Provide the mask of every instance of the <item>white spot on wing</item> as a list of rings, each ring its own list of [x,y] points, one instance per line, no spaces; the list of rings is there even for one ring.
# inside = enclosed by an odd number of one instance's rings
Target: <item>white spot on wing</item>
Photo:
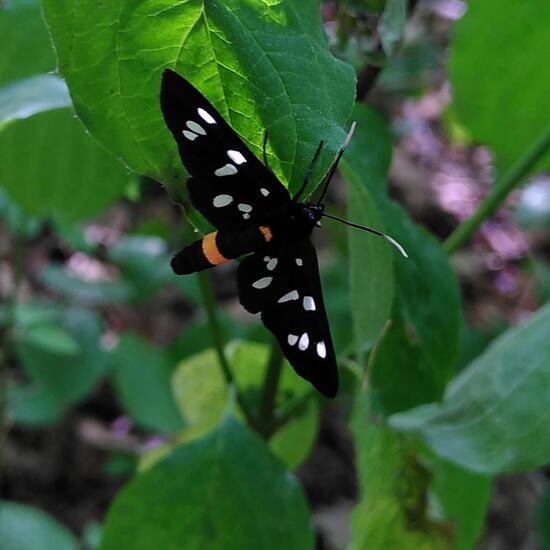
[[[326,347],[324,341],[319,341],[321,342],[317,343],[316,349],[318,356],[324,359],[325,357],[326,359]]]
[[[273,271],[276,267],[278,263],[278,259],[276,258],[272,258],[267,262],[267,266],[266,266],[269,271]]]
[[[247,162],[244,156],[239,151],[233,150],[229,150],[228,149],[227,154],[237,165],[239,165]]]
[[[298,336],[293,334],[288,334],[288,338],[287,339],[288,343],[290,346],[294,346],[298,340]]]
[[[303,266],[303,260],[300,258],[296,258],[295,261],[296,261],[296,265],[300,267]]]
[[[233,165],[229,163],[227,164],[226,164],[222,167],[215,170],[214,174],[219,177],[233,175],[237,173],[239,173],[238,172],[237,168]]]
[[[213,200],[213,205],[217,208],[225,207],[233,202],[233,197],[229,195],[225,194],[223,194],[216,196]]]
[[[192,132],[187,130],[183,130],[183,132],[182,132],[185,137],[191,141],[194,141],[198,136],[198,135]]]
[[[284,303],[290,301],[297,300],[299,297],[297,290],[293,290],[282,296],[278,301],[278,303]]]
[[[314,301],[313,297],[309,296],[305,296],[303,299],[303,306],[306,311],[315,311],[316,309],[315,301]]]
[[[216,124],[215,120],[208,112],[201,108],[198,108],[197,112],[202,119],[209,124]]]
[[[269,190],[268,190],[265,188],[261,188],[260,191],[263,196],[266,197],[270,194]]]
[[[271,283],[273,279],[272,277],[263,277],[252,284],[253,287],[257,289],[263,289],[269,286]]]
[[[309,344],[309,338],[307,333],[303,333],[300,338],[299,343],[298,341],[298,346],[301,351],[305,351],[308,348]]]
[[[251,212],[253,209],[251,205],[240,203],[238,206],[239,211],[244,212]]]
[[[193,121],[187,121],[186,124],[189,129],[194,132],[201,135],[206,135],[206,131],[200,125]]]
[[[250,215],[249,213],[245,213],[242,215],[243,219],[247,220],[250,219]]]

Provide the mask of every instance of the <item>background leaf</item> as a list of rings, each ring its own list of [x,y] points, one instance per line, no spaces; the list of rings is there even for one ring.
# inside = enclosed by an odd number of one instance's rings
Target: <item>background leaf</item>
[[[358,392],[354,402],[351,425],[355,443],[359,481],[360,498],[351,515],[351,527],[353,535],[352,550],[380,550],[388,548],[394,548],[402,550],[417,550],[448,549],[449,543],[435,525],[431,526],[424,517],[426,513],[424,495],[428,485],[428,474],[415,463],[414,447],[408,453],[407,442],[382,424],[377,424],[369,415],[369,402],[365,392]]]
[[[184,425],[172,393],[170,381],[172,373],[172,366],[161,349],[153,347],[145,341],[130,333],[120,334],[120,339],[117,347],[112,356],[114,381],[118,394],[126,409],[134,420],[144,427],[162,432],[171,433],[181,429]]]
[[[78,353],[72,354],[61,353],[45,349],[42,344],[38,345],[27,341],[20,341],[16,343],[16,353],[24,369],[29,375],[36,382],[53,397],[64,405],[75,402],[84,397],[93,387],[104,373],[107,367],[107,358],[104,352],[100,349],[99,340],[102,333],[102,325],[95,313],[81,309],[74,308],[65,310],[59,310],[56,315],[58,323],[79,346]]]
[[[40,75],[21,80],[0,89],[0,129],[3,123],[16,119],[24,119],[41,112],[68,107],[72,105],[65,81],[54,75]]]
[[[78,542],[72,534],[49,515],[35,508],[17,503],[3,500],[0,504],[0,539],[2,543],[2,548],[22,550],[78,550]]]
[[[378,29],[382,46],[387,56],[391,56],[401,41],[403,36],[406,22],[407,10],[407,0],[386,0],[385,8],[381,16]]]
[[[405,212],[387,197],[385,176],[391,157],[389,134],[383,120],[373,111],[359,105],[353,114],[358,124],[356,133],[345,154],[343,168],[346,175],[351,172],[372,196],[384,222],[386,232],[402,244],[409,256],[407,260],[392,250],[396,286],[394,301],[393,323],[377,349],[373,365],[372,383],[376,398],[386,413],[402,410],[415,405],[439,399],[456,367],[462,316],[458,283],[446,255],[433,237],[413,224]],[[367,157],[364,151],[371,151]]]
[[[390,315],[394,289],[392,250],[386,241],[350,227],[348,234],[350,257],[350,287],[355,345],[355,352],[361,353],[369,350]],[[369,226],[384,231],[380,216],[373,200],[367,190],[358,180],[356,174],[348,170],[345,175],[348,182],[348,219],[352,222]],[[370,169],[367,177],[386,177],[386,173],[376,174]],[[364,131],[376,131],[376,128],[369,128]]]
[[[305,550],[314,548],[310,516],[303,495],[297,482],[266,449],[262,441],[239,422],[226,417],[216,429],[204,438],[178,448],[159,464],[133,480],[118,494],[107,516],[102,547],[103,550],[130,548],[135,550],[150,549],[152,545],[163,549],[180,548],[184,540],[186,548],[203,548],[239,550],[243,548]],[[235,506],[236,497],[240,506]]]
[[[43,22],[39,3],[31,0],[27,2],[12,2],[0,10],[0,35],[3,39],[3,46],[0,50],[0,86],[10,85],[0,95],[11,95],[15,86],[18,93],[19,111],[41,113],[24,120],[20,120],[6,126],[0,134],[0,185],[4,186],[12,199],[28,213],[40,216],[52,216],[63,221],[74,221],[96,214],[122,195],[128,181],[128,173],[122,165],[94,142],[74,116],[72,108],[59,109],[62,103],[67,104],[67,96],[61,92],[62,83],[59,77],[43,75],[55,68],[55,57]],[[52,85],[57,87],[56,98],[51,99]],[[36,101],[38,95],[43,103],[39,110]]]
[[[453,550],[469,550],[475,546],[483,531],[485,518],[491,497],[492,489],[492,479],[488,477],[469,472],[453,464],[432,455],[429,459],[433,477],[431,485],[431,489],[443,511],[445,519],[451,523],[453,531]]]
[[[550,4],[546,2],[512,2],[506,10],[498,0],[485,0],[480,2],[469,2],[466,16],[454,27],[449,64],[450,76],[454,94],[454,107],[459,118],[469,131],[474,140],[488,145],[494,150],[498,172],[503,174],[549,126],[550,100],[550,66],[547,62],[550,37],[550,27],[538,22],[550,20]],[[546,154],[537,169],[550,168],[550,154]]]
[[[296,189],[321,138],[327,146],[318,168],[318,174],[326,170],[344,136],[341,126],[346,123],[353,104],[354,78],[352,69],[334,58],[328,51],[325,31],[320,23],[319,0],[304,0],[298,9],[292,0],[281,0],[275,3],[256,0],[245,2],[238,0],[182,3],[168,7],[159,0],[132,6],[113,1],[99,5],[91,0],[45,0],[44,9],[58,52],[61,71],[68,83],[77,111],[93,135],[137,172],[171,185],[178,184],[181,193],[182,171],[174,143],[162,120],[158,100],[162,69],[169,66],[188,78],[209,97],[216,107],[259,155],[264,129],[268,130],[275,169]],[[315,82],[315,86],[304,86],[304,82]]]
[[[220,370],[215,352],[210,349],[182,362],[178,367],[173,379],[175,395],[187,428],[180,434],[180,441],[187,441],[209,432],[222,418],[228,397],[228,388]],[[295,468],[307,457],[317,437],[319,421],[319,411],[316,403],[312,403],[275,434],[270,441],[271,450],[290,468]],[[235,342],[228,347],[230,362],[237,384],[249,402],[257,406],[269,353],[269,346],[250,342]],[[297,399],[309,390],[308,384],[296,375],[290,366],[285,360],[276,398],[276,404],[280,405],[286,401]]]
[[[548,327],[550,320],[550,304],[545,306],[519,327],[509,329],[494,341],[485,352],[455,378],[449,387],[441,405],[428,405],[392,417],[391,422],[394,427],[419,433],[436,454],[466,469],[483,474],[492,475],[509,471],[535,468],[547,463],[550,452],[550,441],[547,436],[548,415],[550,410],[550,342],[548,338]]]

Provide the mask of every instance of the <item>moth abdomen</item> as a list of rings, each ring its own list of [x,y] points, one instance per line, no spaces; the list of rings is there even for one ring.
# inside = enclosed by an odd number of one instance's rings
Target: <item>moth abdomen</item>
[[[190,274],[223,264],[241,256],[258,250],[272,239],[272,234],[270,228],[266,226],[253,228],[240,232],[215,231],[196,241],[179,252],[172,258],[171,265],[174,272],[179,275]]]

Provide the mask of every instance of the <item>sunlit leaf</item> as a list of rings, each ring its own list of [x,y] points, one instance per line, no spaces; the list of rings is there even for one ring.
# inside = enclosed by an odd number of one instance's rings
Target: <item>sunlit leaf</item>
[[[354,75],[352,69],[331,55],[320,19],[318,0],[303,0],[298,8],[293,0],[277,0],[186,2],[168,6],[160,0],[133,5],[116,2],[97,3],[91,0],[45,0],[44,9],[58,52],[61,72],[67,81],[78,113],[92,134],[137,172],[182,189],[183,172],[176,154],[176,147],[163,122],[159,106],[160,77],[165,66],[175,69],[208,95],[218,109],[259,154],[264,130],[269,132],[270,151],[274,167],[294,189],[298,188],[318,142],[324,138],[326,147],[314,180],[327,168],[344,136],[343,127],[351,111],[354,92]]]

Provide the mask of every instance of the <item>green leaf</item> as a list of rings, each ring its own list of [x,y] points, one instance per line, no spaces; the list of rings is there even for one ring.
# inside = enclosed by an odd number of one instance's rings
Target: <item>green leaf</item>
[[[353,114],[358,123],[357,131],[344,156],[343,170],[346,177],[350,172],[361,176],[358,180],[368,191],[374,200],[384,222],[386,232],[402,244],[409,256],[407,260],[393,250],[395,288],[393,324],[378,347],[373,365],[373,387],[383,409],[387,413],[439,399],[442,395],[447,382],[456,368],[459,348],[459,336],[462,320],[459,289],[456,277],[442,248],[431,235],[415,226],[403,210],[387,197],[385,176],[391,159],[391,151],[388,130],[382,119],[373,111],[359,105]],[[371,151],[367,157],[364,151]]]
[[[71,355],[46,350],[42,345],[25,341],[16,342],[16,353],[24,369],[29,375],[36,382],[55,399],[66,405],[80,400],[89,392],[102,376],[107,367],[106,355],[100,348],[100,337],[102,333],[102,324],[96,315],[89,311],[74,308],[66,310],[57,310],[57,321],[69,335],[78,345],[79,352]]]
[[[235,420],[226,417],[216,429],[204,438],[178,448],[159,464],[131,481],[117,496],[107,516],[103,534],[102,550],[129,548],[136,550],[152,548],[173,549],[181,548],[183,540],[186,548],[207,548],[213,550],[271,549],[306,550],[314,547],[311,521],[302,491],[298,483],[267,450],[262,440]]]
[[[163,432],[172,433],[182,428],[184,424],[173,396],[170,381],[172,373],[172,366],[160,349],[155,348],[136,336],[129,333],[120,335],[120,341],[112,356],[114,381],[118,394],[126,409],[134,420],[144,427]]]
[[[111,203],[123,193],[128,181],[128,176],[123,166],[103,149],[99,147],[85,131],[70,108],[59,109],[59,97],[56,103],[48,102],[52,110],[45,111],[45,103],[38,109],[33,99],[24,106],[38,113],[32,117],[9,124],[0,133],[0,185],[4,186],[12,199],[28,213],[39,216],[53,216],[62,221],[72,221],[94,215]],[[43,22],[39,2],[11,3],[0,11],[0,33],[4,46],[0,50],[0,86],[10,83],[29,94],[39,96],[44,101],[56,77],[41,76],[17,83],[19,79],[43,74],[55,68],[55,57]],[[45,78],[50,84],[49,88],[44,89]],[[62,86],[58,78],[57,85]]]
[[[550,40],[550,29],[546,22],[550,19],[550,4],[546,2],[515,2],[503,10],[502,3],[497,0],[486,0],[469,3],[466,15],[455,25],[451,45],[450,74],[454,95],[454,104],[457,115],[470,132],[473,139],[491,147],[495,154],[498,173],[503,174],[549,127],[548,114],[550,110],[550,66],[548,62],[548,44]],[[550,154],[547,154],[534,170],[540,170],[550,168]]]
[[[355,349],[358,354],[369,351],[390,315],[393,296],[394,283],[392,257],[392,250],[387,241],[350,227],[348,234],[350,257],[350,283]],[[363,150],[364,163],[370,167],[367,171],[357,173],[347,161],[343,165],[343,172],[348,183],[348,219],[352,222],[369,226],[378,230],[384,231],[380,215],[365,182],[367,178],[374,182],[385,181],[389,165],[386,161],[391,145],[383,120],[370,110],[364,120],[365,124],[360,131],[365,135],[376,135],[379,141],[384,143]]]
[[[55,69],[56,63],[55,54],[51,46],[49,36],[43,21],[39,0],[11,0],[3,3],[0,9],[0,35],[2,39],[2,48],[0,52],[0,86],[31,76],[45,74]]]
[[[469,550],[475,546],[483,531],[485,517],[491,496],[492,482],[491,478],[466,471],[450,463],[432,455],[429,459],[433,475],[431,488],[443,512],[445,519],[452,523],[454,539],[453,544],[453,550]]]
[[[5,122],[20,119],[28,118],[38,113],[68,107],[72,105],[65,81],[54,75],[39,75],[19,81],[0,89],[0,129]]]
[[[6,549],[29,550],[78,550],[78,542],[71,532],[61,525],[49,515],[35,508],[10,501],[2,500],[0,504],[0,539],[2,543],[2,547]]]
[[[381,43],[384,51],[388,57],[392,55],[401,41],[403,36],[407,17],[407,0],[387,0],[378,27]]]
[[[56,109],[9,125],[0,135],[0,181],[14,200],[28,213],[38,216],[52,216],[64,222],[72,222],[98,213],[122,195],[129,178],[121,164],[98,146],[84,130],[70,109]]]
[[[132,289],[126,281],[84,280],[75,275],[68,273],[62,266],[51,264],[45,267],[40,271],[39,276],[40,281],[49,289],[76,302],[86,305],[111,305],[117,302],[127,302],[132,295]]]
[[[293,0],[270,2],[264,0],[189,2],[168,6],[160,0],[143,3],[136,7],[117,2],[98,3],[91,0],[44,0],[44,10],[58,52],[60,69],[68,84],[78,113],[91,133],[135,171],[171,186],[177,185],[182,193],[183,173],[173,140],[163,122],[159,106],[159,92],[162,69],[169,67],[182,74],[209,97],[219,111],[247,141],[256,154],[260,154],[264,129],[268,129],[271,161],[275,169],[293,189],[297,189],[320,139],[324,139],[326,147],[313,180],[317,182],[328,167],[344,137],[343,125],[347,122],[353,103],[354,75],[352,68],[335,59],[330,53],[319,13],[319,0],[303,0],[298,8]]]
[[[310,399],[302,411],[298,412],[292,419],[275,433],[269,441],[270,450],[283,462],[288,469],[293,470],[302,464],[308,457],[317,439],[320,421],[319,416],[319,409],[318,405],[315,401]]]
[[[77,354],[80,350],[78,342],[61,326],[57,324],[50,323],[48,324],[40,324],[32,326],[25,330],[15,335],[17,341],[38,347],[47,352],[62,355],[73,356]]]
[[[228,388],[219,366],[216,354],[213,350],[208,350],[182,362],[173,376],[174,393],[187,426],[180,436],[180,441],[188,441],[209,432],[222,419],[228,397]],[[307,407],[274,435],[270,443],[271,450],[289,467],[294,468],[307,458],[317,436],[319,420],[319,411],[316,405]],[[249,402],[257,404],[269,354],[269,346],[248,342],[240,342],[228,347],[230,364],[237,383]],[[285,361],[276,398],[276,405],[280,405],[289,399],[295,399],[310,390],[308,384],[297,376]]]
[[[441,530],[427,521],[424,493],[427,489],[429,478],[428,473],[421,468],[415,459],[414,448],[409,448],[406,441],[383,425],[370,418],[368,398],[364,392],[358,392],[354,402],[351,425],[356,451],[356,462],[359,479],[360,501],[351,513],[352,550],[380,550],[390,548],[402,550],[436,550],[449,548],[449,543],[441,536]]]
[[[58,399],[50,392],[46,390],[36,383],[28,384],[13,383],[8,386],[8,393],[7,400],[9,416],[15,423],[32,426],[40,426],[54,423],[59,420],[63,413],[64,405],[62,401]]]
[[[503,472],[536,468],[548,462],[550,455],[550,441],[547,435],[547,419],[550,408],[550,395],[547,390],[550,384],[550,340],[547,333],[550,320],[550,303],[520,326],[508,330],[495,340],[484,353],[456,377],[449,386],[442,404],[428,405],[390,417],[390,422],[396,428],[419,433],[436,454],[466,469],[491,476]]]

